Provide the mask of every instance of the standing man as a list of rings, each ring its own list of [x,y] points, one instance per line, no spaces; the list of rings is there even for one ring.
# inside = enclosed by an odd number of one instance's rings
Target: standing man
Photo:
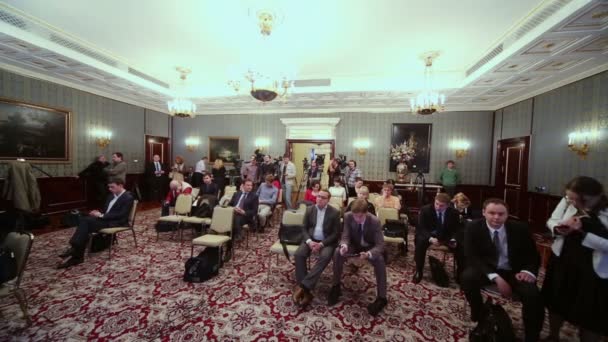
[[[340,212],[333,207],[328,205],[330,196],[329,190],[320,190],[316,199],[316,205],[307,208],[305,214],[302,235],[303,241],[297,250],[294,255],[296,270],[296,279],[298,284],[293,294],[293,299],[295,303],[302,306],[306,306],[312,302],[313,296],[311,292],[316,285],[323,271],[327,266],[331,260],[338,242],[340,225]],[[311,253],[318,254],[317,261],[309,273],[307,267],[307,260]]]
[[[462,241],[457,241],[456,237],[458,232],[461,227],[458,211],[450,206],[450,197],[444,193],[438,193],[435,197],[434,204],[429,204],[422,207],[419,214],[419,221],[416,227],[415,244],[415,253],[416,271],[412,281],[416,284],[421,281],[426,257],[426,252],[430,245],[438,246],[443,245],[448,246],[454,253],[457,264],[457,280],[463,267],[463,254]]]
[[[263,158],[263,162],[259,167],[259,172],[261,179],[265,179],[264,177],[268,176],[266,175],[271,175],[275,176],[276,174],[275,165],[276,164],[272,163],[272,159],[270,155],[265,155]]]
[[[485,201],[483,205],[483,214],[485,218],[469,222],[465,230],[465,240],[464,245],[467,264],[461,278],[461,286],[470,305],[472,321],[480,322],[471,334],[480,336],[484,321],[488,315],[482,302],[481,287],[494,283],[503,296],[510,297],[513,292],[519,295],[523,304],[522,312],[526,342],[538,341],[544,318],[544,308],[541,296],[536,284],[537,277],[540,261],[539,255],[527,225],[508,220],[508,209],[506,204],[502,199],[492,198]]]
[[[150,200],[161,201],[164,194],[164,191],[167,178],[167,166],[161,163],[160,156],[156,154],[153,157],[153,161],[147,164],[145,170],[145,176],[147,184],[148,196]]]
[[[112,154],[112,163],[104,169],[104,170],[110,179],[114,178],[117,179],[121,179],[124,185],[126,182],[127,165],[123,158],[123,154],[120,152],[116,152]]]
[[[289,154],[286,153],[283,157],[283,161],[280,165],[279,175],[280,179],[281,186],[283,189],[283,201],[286,205],[285,209],[291,209],[292,207],[291,201],[292,195],[292,190],[295,182],[296,174],[296,168],[294,164],[290,160]]]
[[[379,219],[368,212],[368,202],[364,199],[358,199],[352,202],[351,211],[344,216],[344,228],[339,248],[334,254],[334,264],[333,269],[334,273],[333,284],[328,297],[328,305],[332,306],[337,303],[341,294],[341,290],[340,285],[343,266],[347,256],[357,257],[363,260],[367,260],[373,265],[377,286],[377,297],[375,301],[368,305],[368,311],[372,316],[376,316],[387,304],[387,285],[383,231]]]
[[[348,197],[357,197],[355,189],[356,179],[359,178],[363,179],[363,175],[361,170],[357,166],[357,162],[351,159],[348,163],[348,167],[345,172],[345,180],[347,187],[348,193]]]
[[[449,159],[446,163],[446,167],[441,172],[439,178],[439,183],[441,183],[446,193],[452,198],[456,192],[456,187],[460,182],[460,176],[459,172],[455,167],[455,162]]]
[[[206,171],[208,159],[206,156],[203,156],[202,159],[197,162],[195,166],[194,172],[192,176],[192,181],[191,183],[193,187],[200,187],[203,177]]]
[[[254,155],[249,163],[244,164],[241,170],[242,181],[248,180],[251,180],[255,186],[256,185],[258,184],[258,165]]]

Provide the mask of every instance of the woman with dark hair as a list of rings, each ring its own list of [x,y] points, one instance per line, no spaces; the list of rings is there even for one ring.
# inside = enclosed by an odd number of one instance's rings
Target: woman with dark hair
[[[304,201],[308,201],[314,203],[312,204],[316,203],[316,198],[321,188],[319,180],[313,180],[309,189],[307,189],[305,194]]]
[[[340,163],[338,158],[332,158],[329,165],[328,170],[329,179],[328,184],[332,185],[333,183],[334,185],[334,179],[336,178],[340,178],[341,174],[341,172]]]
[[[106,196],[108,192],[107,185],[108,178],[106,172],[104,170],[109,164],[104,155],[99,155],[94,160],[94,161],[78,174],[78,178],[86,178],[91,196],[94,199],[97,206],[101,207],[105,204]]]
[[[602,184],[593,178],[581,176],[573,179],[565,186],[566,195],[558,205],[548,221],[547,225],[556,238],[552,247],[553,252],[548,267],[542,290],[546,305],[549,310],[550,334],[547,340],[559,341],[559,331],[564,320],[578,326],[580,341],[600,341],[602,335],[608,336],[608,202]]]

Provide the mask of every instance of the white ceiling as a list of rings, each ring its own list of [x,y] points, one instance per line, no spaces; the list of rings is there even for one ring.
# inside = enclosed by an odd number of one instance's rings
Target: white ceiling
[[[419,55],[430,50],[439,50],[441,55],[434,65],[435,85],[449,93],[448,110],[495,109],[541,90],[583,77],[608,68],[608,2],[596,0],[518,0],[416,1],[412,0],[266,1],[181,1],[7,0],[0,9],[29,22],[29,32],[0,21],[0,66],[9,69],[164,111],[164,101],[172,95],[178,83],[174,66],[185,66],[194,70],[188,82],[189,95],[195,97],[203,113],[224,113],[359,110],[390,111],[407,109],[407,101],[421,85],[423,65]],[[260,44],[272,44],[266,49],[281,57],[274,61],[281,68],[297,68],[297,79],[330,78],[331,87],[298,88],[287,102],[278,102],[260,106],[248,96],[236,96],[226,83],[241,68],[262,55]],[[248,15],[248,9],[257,7],[260,2],[279,9],[284,19],[270,37],[270,42],[261,42],[254,22]],[[52,32],[117,63],[109,65],[49,41],[48,37]],[[468,76],[467,71],[491,50],[502,43],[503,51]],[[160,86],[128,72],[129,66],[159,81]],[[162,86],[163,82],[169,84],[174,90]]]

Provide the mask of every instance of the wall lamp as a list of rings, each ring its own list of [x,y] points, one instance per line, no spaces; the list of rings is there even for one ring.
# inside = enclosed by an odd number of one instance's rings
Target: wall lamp
[[[186,147],[188,151],[192,152],[200,145],[200,141],[198,138],[194,137],[189,137],[185,139],[185,141]]]
[[[260,151],[258,152],[262,152],[267,149],[270,145],[270,141],[268,138],[264,137],[259,137],[255,139],[255,147]]]
[[[357,140],[355,141],[354,141],[353,145],[359,155],[365,155],[369,149],[370,145],[370,144],[369,140]]]
[[[456,141],[452,141],[451,144],[451,148],[455,150],[455,154],[458,159],[465,157],[467,155],[470,148],[470,144],[468,141],[462,140],[458,140]]]
[[[584,131],[582,132],[572,132],[568,134],[568,149],[571,151],[576,153],[580,158],[584,160],[587,156],[590,151],[590,147],[591,143],[597,139],[600,135],[599,131]]]
[[[102,149],[106,147],[110,144],[112,136],[112,132],[107,130],[99,129],[95,129],[91,131],[91,135],[95,138],[97,146]]]

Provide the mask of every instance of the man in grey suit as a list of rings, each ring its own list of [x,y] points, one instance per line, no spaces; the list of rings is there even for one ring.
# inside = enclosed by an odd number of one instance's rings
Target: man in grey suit
[[[127,165],[123,158],[123,154],[120,152],[116,152],[112,154],[112,164],[105,168],[104,170],[110,179],[121,179],[126,184]]]
[[[325,190],[321,190],[317,196],[316,201],[316,205],[308,207],[305,214],[303,228],[303,241],[294,255],[296,266],[296,279],[298,284],[293,294],[293,299],[296,304],[303,306],[310,304],[313,298],[311,291],[313,290],[323,271],[330,262],[338,242],[340,222],[340,212],[332,206],[328,206],[330,195],[329,191]],[[306,262],[311,253],[318,253],[317,262],[308,273]]]
[[[328,304],[331,306],[337,303],[341,294],[340,283],[344,263],[347,257],[357,257],[364,260],[367,260],[373,265],[377,284],[377,297],[375,301],[368,305],[368,311],[372,316],[376,316],[387,304],[387,284],[385,260],[384,239],[383,233],[379,219],[368,212],[368,205],[366,200],[358,199],[352,202],[351,211],[344,216],[344,228],[339,248],[335,252],[333,268],[334,275],[333,280],[333,285],[328,297]]]

